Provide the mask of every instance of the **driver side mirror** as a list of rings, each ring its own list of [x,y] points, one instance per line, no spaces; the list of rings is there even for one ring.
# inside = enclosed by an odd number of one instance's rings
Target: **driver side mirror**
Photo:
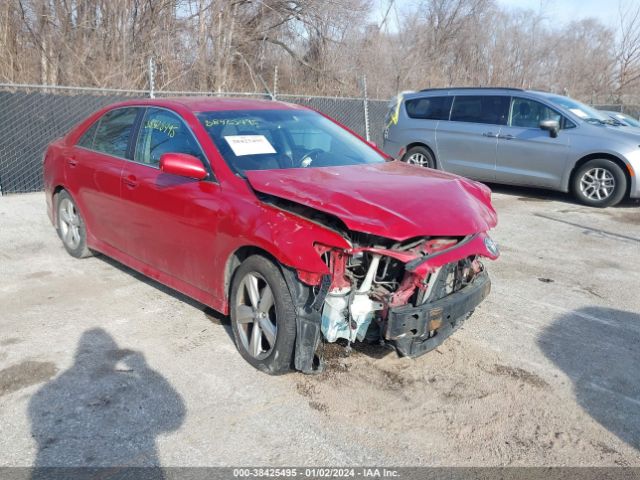
[[[555,138],[557,137],[560,129],[560,123],[556,120],[544,120],[540,122],[539,127],[540,129],[545,130],[549,132],[550,137]]]
[[[161,172],[198,180],[204,180],[208,175],[208,173],[200,160],[192,155],[181,153],[166,153],[161,155],[159,165]]]

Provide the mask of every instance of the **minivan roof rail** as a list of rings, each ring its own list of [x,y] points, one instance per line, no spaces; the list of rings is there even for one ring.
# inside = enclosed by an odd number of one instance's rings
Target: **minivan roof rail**
[[[521,91],[525,90],[521,88],[509,87],[448,87],[450,88],[442,87],[439,88],[430,88],[419,90],[420,92],[437,91],[463,90],[502,90]]]

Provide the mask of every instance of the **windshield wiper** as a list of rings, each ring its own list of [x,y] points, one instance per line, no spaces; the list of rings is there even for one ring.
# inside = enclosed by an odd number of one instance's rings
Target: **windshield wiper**
[[[591,123],[595,123],[603,125],[607,124],[607,122],[593,117],[588,117],[584,119],[584,120]]]

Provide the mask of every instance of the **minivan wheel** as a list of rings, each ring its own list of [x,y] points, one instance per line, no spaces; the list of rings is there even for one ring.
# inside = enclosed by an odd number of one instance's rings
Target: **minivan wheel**
[[[434,158],[432,153],[428,149],[424,147],[417,146],[413,147],[406,152],[402,159],[406,163],[411,164],[423,167],[434,168],[436,167]]]
[[[92,255],[91,251],[88,249],[86,241],[86,227],[80,212],[71,196],[64,190],[55,196],[56,214],[56,229],[61,240],[65,248],[70,255],[76,258],[84,258]]]
[[[572,189],[574,194],[578,200],[587,205],[602,208],[614,205],[620,202],[623,198],[625,194],[627,186],[627,179],[622,169],[613,161],[606,159],[595,159],[587,162],[578,169],[573,176]]]
[[[272,375],[284,373],[290,370],[296,335],[295,309],[291,295],[279,268],[263,256],[255,255],[246,259],[234,273],[231,290],[230,303],[230,312],[232,328],[236,345],[240,353],[246,361],[259,370]]]

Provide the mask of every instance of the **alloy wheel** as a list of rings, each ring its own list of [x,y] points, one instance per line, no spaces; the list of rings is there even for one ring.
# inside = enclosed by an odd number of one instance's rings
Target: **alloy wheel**
[[[79,246],[81,241],[80,226],[80,217],[73,202],[69,198],[64,198],[60,201],[58,213],[60,233],[62,240],[69,249],[74,250]]]
[[[417,165],[423,167],[431,167],[431,162],[429,158],[425,155],[421,153],[417,152],[410,155],[407,159],[407,163],[410,164]]]
[[[269,356],[275,345],[277,336],[277,324],[275,304],[272,289],[262,276],[256,272],[249,272],[241,281],[238,290],[235,308],[236,320],[241,344],[247,353],[256,359],[261,360]]]
[[[580,180],[580,189],[582,194],[589,199],[598,201],[606,199],[612,195],[616,186],[615,178],[610,171],[604,168],[597,167],[586,171]]]

